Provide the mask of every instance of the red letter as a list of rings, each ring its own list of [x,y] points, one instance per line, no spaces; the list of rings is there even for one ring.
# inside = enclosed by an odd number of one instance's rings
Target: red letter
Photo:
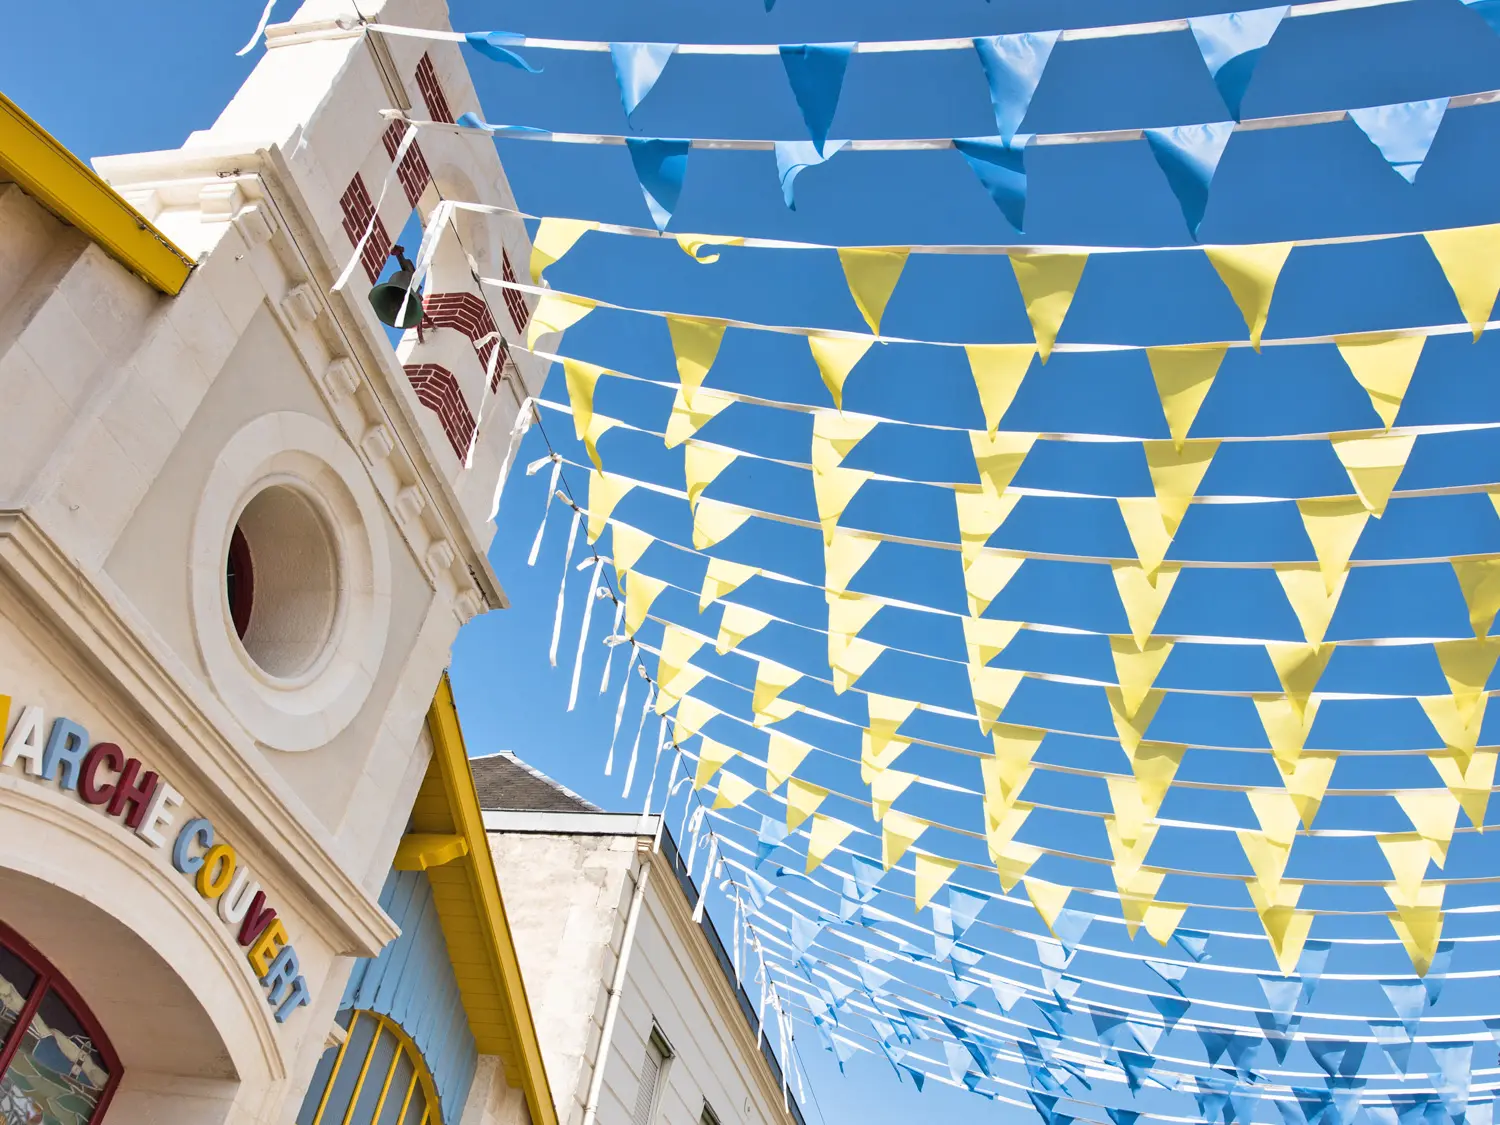
[[[160,780],[154,771],[140,772],[140,762],[132,757],[126,762],[107,809],[110,816],[120,816],[128,804],[131,810],[125,818],[126,825],[133,829],[139,827]]]
[[[125,765],[125,757],[121,748],[112,743],[102,742],[95,745],[84,758],[79,775],[78,790],[83,799],[90,804],[102,805],[110,801],[116,790],[116,785],[98,783],[98,771],[101,764],[118,773]]]
[[[253,899],[239,931],[238,938],[240,945],[246,946],[257,940],[277,915],[275,909],[265,906],[266,896],[263,890],[257,892]]]

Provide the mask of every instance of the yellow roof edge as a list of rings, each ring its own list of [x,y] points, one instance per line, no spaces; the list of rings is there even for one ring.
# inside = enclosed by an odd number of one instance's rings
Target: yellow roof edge
[[[468,854],[456,862],[468,866],[481,922],[488,934],[503,998],[508,1001],[512,1038],[519,1049],[523,1089],[533,1125],[559,1125],[518,959],[492,859],[448,675],[443,673],[427,717],[434,748],[434,764],[440,769],[449,799],[456,834],[468,841]]]
[[[58,218],[78,228],[114,258],[164,294],[179,294],[195,263],[96,174],[7,97],[0,92],[0,174],[12,180]]]

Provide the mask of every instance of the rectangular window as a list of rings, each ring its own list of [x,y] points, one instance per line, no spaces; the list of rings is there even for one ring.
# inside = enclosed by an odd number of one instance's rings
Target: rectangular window
[[[720,1121],[708,1101],[705,1099],[700,1117],[699,1125],[721,1125]]]
[[[645,1056],[641,1070],[637,1099],[632,1119],[632,1125],[652,1125],[658,1111],[661,1090],[664,1085],[666,1071],[672,1055],[671,1048],[658,1028],[653,1025],[651,1034],[646,1045]]]

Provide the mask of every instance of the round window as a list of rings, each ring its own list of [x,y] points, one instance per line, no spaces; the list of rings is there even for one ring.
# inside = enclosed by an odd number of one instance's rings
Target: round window
[[[231,538],[225,562],[225,593],[229,618],[246,654],[264,673],[283,680],[304,674],[325,650],[339,609],[338,553],[336,542],[318,507],[303,491],[282,483],[263,488],[245,505]]]

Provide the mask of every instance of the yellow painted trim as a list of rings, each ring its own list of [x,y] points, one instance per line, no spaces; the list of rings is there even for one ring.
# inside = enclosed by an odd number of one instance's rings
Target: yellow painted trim
[[[173,296],[181,290],[195,263],[89,168],[4,95],[0,93],[0,178],[12,180],[57,217],[77,228],[117,260],[161,292]]]
[[[382,1030],[391,1034],[398,1044],[398,1055],[404,1053],[412,1059],[414,1074],[413,1082],[408,1091],[407,1104],[403,1105],[402,1116],[395,1120],[404,1121],[412,1093],[418,1084],[422,1087],[427,1106],[426,1113],[430,1116],[434,1108],[440,1106],[437,1088],[421,1051],[406,1030],[390,1018],[371,1012],[364,1013],[378,1020]],[[372,1055],[379,1036],[372,1040],[370,1051]],[[457,1113],[461,1116],[463,1107],[455,1107]]]
[[[411,833],[401,839],[392,868],[401,871],[424,871],[431,867],[440,866],[470,854],[468,841],[461,836],[450,834],[422,833]]]
[[[452,831],[468,842],[468,854],[454,865],[465,868],[489,954],[487,960],[504,1007],[509,1039],[518,1062],[532,1125],[559,1125],[518,960],[491,855],[449,679],[445,673],[439,684],[427,718],[434,749],[429,778],[434,770],[440,773],[452,818]],[[469,997],[460,978],[460,990],[469,1013]]]

